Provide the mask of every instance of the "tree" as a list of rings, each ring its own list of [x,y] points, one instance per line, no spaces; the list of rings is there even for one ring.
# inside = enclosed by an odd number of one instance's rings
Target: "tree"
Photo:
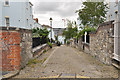
[[[76,21],[75,24],[69,20],[68,19],[67,30],[64,30],[62,34],[64,36],[65,36],[66,41],[67,40],[77,36],[78,28],[77,30]],[[74,25],[75,25],[75,26],[74,27]]]
[[[48,42],[48,36],[50,31],[48,31],[45,27],[44,29],[36,28],[37,29],[33,28],[32,30],[33,34],[33,37],[40,37],[40,43],[43,44]]]
[[[58,37],[59,36],[55,35],[55,40],[58,41]]]
[[[76,11],[78,13],[79,17],[78,19],[82,21],[81,22],[84,26],[88,25],[92,26],[96,26],[101,23],[105,21],[105,15],[107,12],[107,8],[108,10],[107,4],[104,4],[104,2],[86,2],[88,1],[82,3],[84,7],[83,8]]]

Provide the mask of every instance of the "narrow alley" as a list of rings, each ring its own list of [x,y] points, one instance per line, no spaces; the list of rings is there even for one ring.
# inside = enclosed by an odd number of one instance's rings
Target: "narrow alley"
[[[22,70],[21,70],[20,74],[14,77],[15,78],[35,78],[48,77],[53,76],[60,77],[69,76],[70,79],[70,76],[68,75],[76,75],[77,77],[82,76],[90,78],[90,77],[95,78],[117,78],[118,76],[118,70],[112,66],[110,66],[103,64],[99,61],[97,60],[93,57],[88,54],[82,52],[77,50],[78,49],[73,48],[63,45],[60,47],[55,47],[52,49],[46,52],[41,56],[39,57],[35,60],[33,60],[37,62],[35,64],[31,63],[29,63],[27,67],[26,67]]]

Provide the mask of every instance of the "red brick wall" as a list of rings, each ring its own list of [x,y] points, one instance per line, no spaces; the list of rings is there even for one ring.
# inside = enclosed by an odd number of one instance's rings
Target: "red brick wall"
[[[2,70],[5,71],[10,71],[19,70],[20,68],[21,56],[20,55],[21,51],[21,47],[20,46],[21,40],[20,33],[16,31],[3,31],[1,32],[0,33],[0,55],[2,55]]]

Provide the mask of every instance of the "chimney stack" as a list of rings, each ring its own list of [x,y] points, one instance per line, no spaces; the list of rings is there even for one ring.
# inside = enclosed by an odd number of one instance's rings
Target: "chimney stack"
[[[38,18],[33,19],[38,23]]]

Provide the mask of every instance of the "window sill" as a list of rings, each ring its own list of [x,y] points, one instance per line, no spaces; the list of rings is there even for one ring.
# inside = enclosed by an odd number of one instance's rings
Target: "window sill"
[[[89,43],[82,42],[82,44],[90,46],[89,45]]]
[[[4,5],[4,7],[11,7],[8,5]]]

